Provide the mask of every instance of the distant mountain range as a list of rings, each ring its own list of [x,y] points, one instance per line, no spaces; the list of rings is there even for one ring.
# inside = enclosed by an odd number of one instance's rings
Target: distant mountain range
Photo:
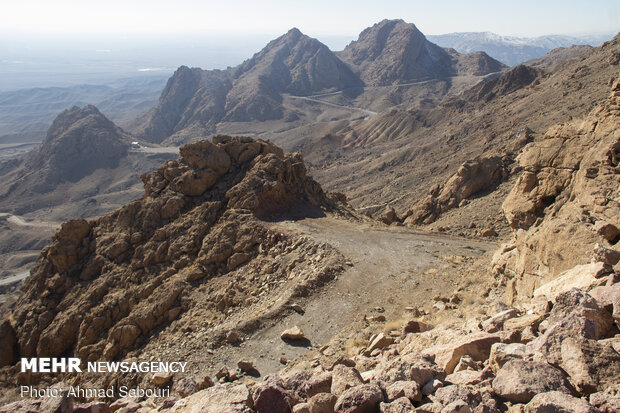
[[[174,134],[176,143],[215,133],[217,125],[222,122],[261,122],[275,120],[293,123],[305,114],[284,102],[286,96],[307,97],[321,93],[342,93],[353,98],[364,93],[367,87],[375,88],[371,99],[377,101],[394,92],[391,88],[398,85],[464,75],[482,76],[503,70],[505,66],[483,52],[464,55],[452,50],[446,50],[428,41],[415,25],[399,20],[384,20],[365,30],[341,52],[335,53],[319,41],[305,35],[295,28],[269,43],[251,58],[236,67],[225,70],[206,70],[181,66],[169,80],[160,97],[159,104],[140,120],[132,130],[139,138],[159,144]],[[384,88],[378,93],[377,88]]]
[[[438,35],[426,35],[428,40],[442,47],[452,48],[461,53],[470,53],[478,51],[484,51],[490,56],[508,65],[513,66],[542,56],[554,49],[562,47],[569,47],[575,45],[584,45],[597,46],[604,42],[613,38],[614,34],[596,35],[577,37],[561,35],[550,35],[530,38],[522,37],[504,36],[489,32],[460,32]]]

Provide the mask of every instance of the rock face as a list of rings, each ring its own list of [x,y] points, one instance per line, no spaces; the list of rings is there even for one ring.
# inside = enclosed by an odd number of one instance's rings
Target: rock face
[[[94,221],[76,220],[64,223],[42,254],[26,282],[12,316],[19,327],[17,334],[18,354],[22,357],[75,355],[85,360],[119,358],[149,339],[152,330],[175,321],[192,323],[221,321],[243,305],[260,285],[252,276],[267,277],[262,266],[272,265],[271,278],[287,277],[286,261],[274,267],[273,257],[286,254],[287,237],[268,229],[255,218],[288,212],[293,208],[301,213],[339,207],[325,195],[318,184],[308,177],[300,154],[286,154],[267,141],[219,136],[211,142],[203,141],[181,147],[181,159],[169,161],[154,172],[142,176],[145,189],[143,197]],[[304,282],[320,283],[330,279],[330,275],[317,269],[316,275],[306,274]],[[192,309],[198,301],[207,309],[201,315]],[[213,286],[203,294],[197,293],[195,285]],[[235,292],[224,286],[232,282],[230,277],[237,277]],[[235,269],[245,265],[244,276],[236,276]],[[224,342],[225,331],[211,337]],[[299,240],[298,250],[304,250],[303,240]]]
[[[479,192],[490,189],[503,179],[505,172],[501,157],[487,157],[466,162],[459,168],[457,172],[442,185],[432,188],[429,195],[414,205],[405,215],[407,225],[428,224],[436,220],[441,213],[450,209],[458,207],[462,201]]]
[[[143,119],[139,134],[142,138],[154,142],[159,142],[176,133],[183,131],[199,136],[213,133],[216,122],[224,121],[240,122],[295,118],[295,113],[288,110],[282,105],[282,93],[304,96],[330,89],[340,90],[362,85],[357,76],[322,43],[301,33],[298,29],[294,28],[284,35],[272,41],[258,53],[238,66],[225,71],[180,67],[170,79],[161,96],[159,104]]]
[[[453,50],[449,52],[428,41],[415,25],[406,23],[401,20],[384,20],[360,32],[358,40],[351,42],[338,56],[356,70],[366,85],[382,86],[429,78],[439,78],[453,75],[458,72],[462,73],[479,74],[500,71],[505,66],[481,52],[464,58]]]
[[[537,286],[564,271],[589,261],[593,247],[598,243],[603,246],[613,246],[619,239],[610,237],[615,233],[611,227],[619,227],[620,205],[619,197],[611,195],[617,190],[620,156],[620,82],[614,81],[610,95],[606,102],[594,109],[586,119],[552,127],[547,131],[542,140],[529,143],[516,159],[523,171],[503,205],[504,214],[515,232],[511,246],[496,254],[493,264],[494,272],[504,275],[507,285],[507,302],[518,298],[531,296]]]

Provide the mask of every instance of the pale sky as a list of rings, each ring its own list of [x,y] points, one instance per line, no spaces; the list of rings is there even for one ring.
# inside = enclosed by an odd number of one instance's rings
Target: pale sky
[[[462,0],[428,1],[362,0],[351,1],[321,0],[308,1],[280,0],[99,0],[0,0],[0,35],[102,35],[106,36],[141,35],[172,35],[255,34],[278,35],[295,26],[310,36],[356,36],[363,29],[385,18],[400,18],[417,26],[424,34],[438,34],[462,31],[489,31],[504,35],[531,36],[550,34],[571,34],[614,33],[620,31],[620,4],[619,0],[559,1],[532,0],[510,1],[466,1]]]

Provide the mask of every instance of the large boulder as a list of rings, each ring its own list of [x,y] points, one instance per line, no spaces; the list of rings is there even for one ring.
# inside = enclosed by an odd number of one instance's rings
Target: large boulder
[[[248,389],[245,385],[239,384],[226,383],[222,385],[217,385],[198,392],[186,398],[180,400],[172,407],[171,411],[175,413],[219,413],[227,411],[234,411],[240,413],[252,412],[249,408],[252,404],[252,400]]]
[[[565,374],[560,370],[547,363],[541,362],[535,362],[520,360],[511,360],[505,364],[498,372],[492,383],[493,391],[502,399],[514,403],[527,403],[537,394],[552,391],[558,391],[570,394],[572,389]]]
[[[561,347],[561,368],[569,375],[570,380],[580,393],[587,394],[604,390],[609,386],[618,382],[620,375],[620,355],[609,345],[604,345],[594,340],[582,339],[570,337],[562,342]]]
[[[525,408],[526,413],[566,412],[577,413],[596,413],[599,411],[584,399],[574,397],[568,394],[556,391],[552,391],[535,395]]]
[[[335,413],[376,413],[379,409],[380,402],[384,401],[382,390],[376,384],[365,384],[350,388],[343,393],[338,399],[334,408]]]

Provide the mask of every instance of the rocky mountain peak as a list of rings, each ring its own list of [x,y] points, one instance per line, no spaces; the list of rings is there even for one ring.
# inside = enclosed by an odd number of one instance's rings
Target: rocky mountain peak
[[[53,122],[41,147],[30,155],[26,160],[26,166],[30,171],[42,174],[41,183],[52,185],[66,181],[75,182],[98,168],[111,168],[116,166],[120,158],[126,155],[130,140],[129,136],[106,117],[93,105],[88,105],[82,108],[76,106],[61,113]]]
[[[14,314],[22,328],[15,332],[20,356],[59,356],[71,353],[87,359],[103,357],[113,359],[123,355],[149,340],[154,329],[169,325],[178,319],[177,327],[200,320],[210,323],[230,318],[248,296],[258,295],[256,290],[261,285],[250,273],[260,277],[287,277],[285,247],[291,244],[287,237],[270,229],[256,218],[285,213],[300,215],[328,210],[344,212],[344,206],[326,195],[318,184],[308,176],[300,154],[288,154],[267,141],[241,137],[216,136],[212,141],[203,140],[181,147],[179,159],[169,161],[155,171],[142,176],[145,191],[142,197],[96,220],[73,220],[63,224],[43,253],[25,284],[20,304],[15,307]],[[220,283],[227,285],[234,279],[234,285],[247,284],[247,292],[223,297],[218,291]],[[271,265],[270,276],[261,268]],[[204,306],[206,310],[201,316],[195,312]],[[197,285],[204,285],[203,293],[198,294]],[[33,312],[50,316],[32,317]],[[216,332],[210,331],[210,339],[215,340]],[[283,291],[283,284],[278,284],[278,294]],[[236,273],[236,268],[244,266],[244,271]]]
[[[402,20],[388,20],[386,19],[366,29],[360,33],[358,40],[350,43],[345,49],[343,54],[350,54],[352,60],[355,64],[359,64],[365,60],[373,60],[378,58],[381,54],[393,53],[399,50],[403,52],[409,47],[408,53],[415,52],[409,55],[410,59],[415,59],[418,55],[426,39],[414,24],[405,22]]]

